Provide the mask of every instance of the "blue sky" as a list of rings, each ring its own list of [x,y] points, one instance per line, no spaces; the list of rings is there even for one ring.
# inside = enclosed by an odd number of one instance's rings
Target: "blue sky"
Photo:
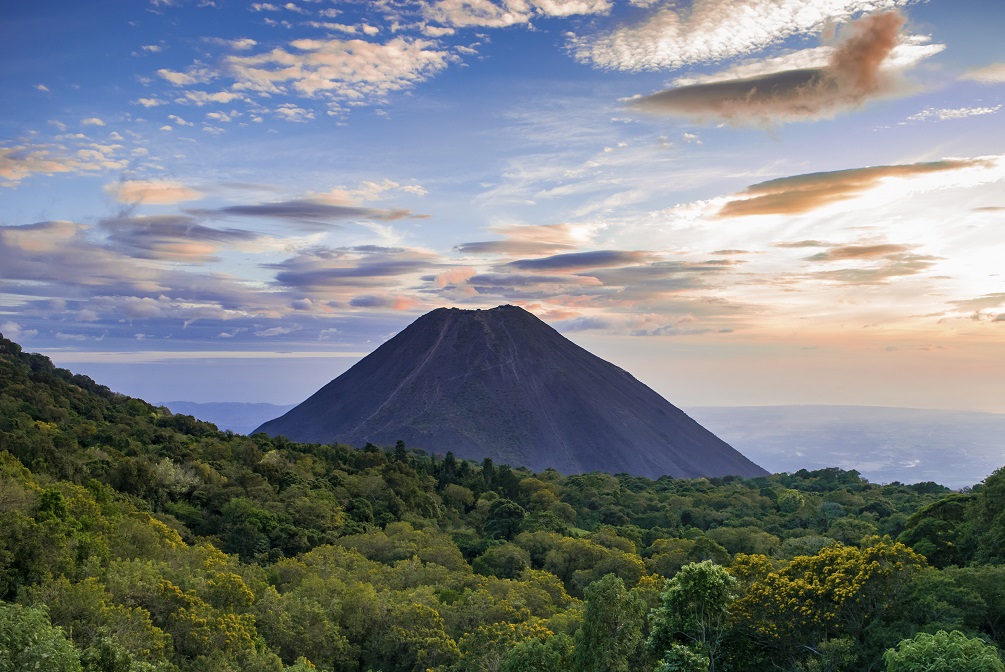
[[[988,0],[696,0],[426,0],[254,2],[179,0],[4,3],[0,23],[0,333],[121,391],[155,400],[298,402],[422,313],[442,305],[485,309],[505,302],[524,306],[585,347],[627,369],[678,405],[847,403],[1005,411],[1005,285],[1000,268],[1005,246],[1004,3]]]

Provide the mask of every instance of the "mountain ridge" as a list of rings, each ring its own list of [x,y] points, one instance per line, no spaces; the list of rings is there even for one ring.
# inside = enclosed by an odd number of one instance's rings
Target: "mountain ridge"
[[[490,458],[539,470],[551,467],[565,473],[592,471],[623,472],[656,478],[667,473],[672,476],[762,475],[767,473],[621,368],[586,351],[525,310],[515,306],[502,306],[487,310],[437,309],[424,315],[288,413],[255,430],[299,441],[392,444],[400,439],[413,446],[468,459]]]

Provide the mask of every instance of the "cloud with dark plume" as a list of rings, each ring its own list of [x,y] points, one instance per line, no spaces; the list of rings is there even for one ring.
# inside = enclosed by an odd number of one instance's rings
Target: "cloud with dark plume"
[[[681,86],[632,100],[631,107],[644,112],[685,117],[703,122],[769,126],[785,122],[825,118],[858,107],[870,99],[897,94],[903,87],[898,78],[881,67],[898,43],[905,19],[899,12],[891,11],[864,17],[849,25],[848,34],[839,44],[825,67],[788,70],[746,78]]]
[[[778,214],[784,215],[801,214],[834,203],[850,199],[876,186],[885,178],[904,178],[936,172],[957,170],[972,167],[989,165],[987,161],[979,159],[945,160],[923,163],[870,167],[808,174],[775,179],[750,186],[736,198],[729,201],[719,210],[718,216],[725,217]],[[791,244],[787,243],[780,246],[807,246],[806,243]]]
[[[139,216],[122,216],[100,220],[100,225],[108,234],[108,240],[113,246],[134,257],[159,260],[204,263],[218,260],[214,255],[219,247],[254,240],[259,236],[253,232],[237,229],[215,229],[201,225],[192,217],[180,215]]]
[[[577,270],[584,270],[638,263],[648,260],[652,257],[652,253],[637,251],[599,250],[595,251],[560,254],[534,259],[525,259],[509,262],[507,266],[521,270],[567,272]]]

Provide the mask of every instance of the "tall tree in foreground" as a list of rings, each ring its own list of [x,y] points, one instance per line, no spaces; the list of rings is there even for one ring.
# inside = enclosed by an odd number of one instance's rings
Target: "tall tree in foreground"
[[[707,670],[714,672],[728,627],[729,605],[737,596],[738,581],[720,566],[708,560],[686,565],[668,582],[661,596],[662,606],[653,612],[654,624],[649,646],[666,653],[665,663],[680,660],[676,669],[693,668],[697,661],[707,659]],[[696,655],[690,656],[681,649],[682,644]]]
[[[573,669],[577,672],[626,672],[630,669],[629,661],[641,643],[645,608],[642,599],[627,590],[623,580],[615,574],[607,574],[601,579],[589,585],[585,591],[586,605],[582,626],[576,634],[573,656]]]

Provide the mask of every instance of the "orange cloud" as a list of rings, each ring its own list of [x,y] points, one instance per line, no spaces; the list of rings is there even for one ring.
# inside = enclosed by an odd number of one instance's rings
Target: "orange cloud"
[[[721,217],[730,217],[772,214],[801,214],[837,202],[847,200],[878,185],[886,177],[908,177],[916,175],[987,165],[986,161],[978,159],[968,160],[946,160],[924,163],[872,167],[808,174],[782,178],[753,185],[740,194],[737,198],[726,203],[717,214]]]
[[[894,244],[879,244],[866,246],[860,245],[851,245],[833,248],[827,251],[808,257],[814,261],[831,261],[886,258],[908,251],[911,246]]]
[[[122,203],[137,204],[172,204],[185,201],[199,200],[203,193],[174,181],[148,180],[130,180],[112,184],[106,185],[105,190],[107,194]]]

